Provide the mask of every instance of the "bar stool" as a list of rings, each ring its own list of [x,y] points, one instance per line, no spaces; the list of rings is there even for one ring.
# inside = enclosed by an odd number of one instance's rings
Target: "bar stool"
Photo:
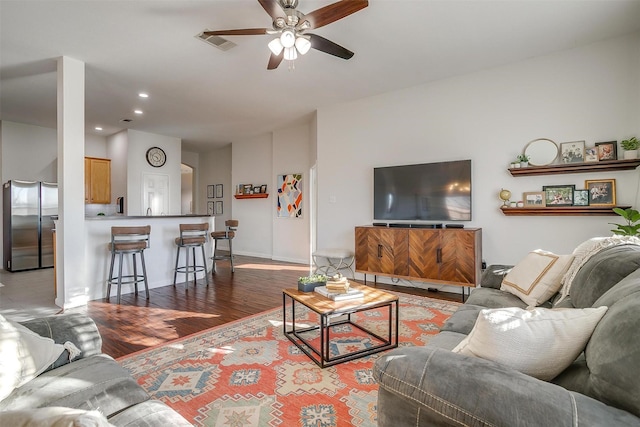
[[[339,270],[346,269],[350,271],[352,279],[354,276],[354,272],[352,266],[355,259],[354,253],[348,249],[333,248],[329,249],[322,249],[318,250],[312,254],[313,263],[315,267],[314,272],[318,272],[330,276],[339,273]],[[327,263],[319,263],[320,259],[324,259]]]
[[[196,224],[179,224],[180,236],[174,240],[177,246],[173,285],[176,286],[177,273],[181,273],[186,275],[186,282],[188,285],[189,279],[189,274],[193,274],[194,286],[196,283],[196,274],[203,271],[208,287],[209,281],[207,271],[205,250],[204,246],[207,240],[207,234],[209,227],[209,223],[200,223]],[[186,262],[184,266],[179,266],[179,260],[181,247],[186,249]],[[203,265],[196,265],[196,248],[201,247]],[[192,255],[192,263],[190,263],[189,249],[191,249]]]
[[[215,260],[229,259],[231,266],[231,272],[234,272],[233,256],[232,245],[232,241],[235,236],[235,232],[237,229],[239,222],[238,220],[226,220],[225,223],[226,231],[215,231],[211,233],[211,236],[214,240],[214,244],[212,274],[215,274],[216,269],[215,264]],[[217,255],[217,246],[218,240],[228,240],[229,248],[229,255]]]
[[[120,304],[121,296],[121,288],[122,284],[134,284],[135,290],[135,294],[138,295],[138,282],[144,282],[147,301],[150,297],[144,257],[144,250],[149,247],[150,225],[145,226],[129,227],[111,227],[111,240],[109,247],[111,254],[111,258],[108,283],[107,295],[106,299],[109,300],[111,291],[111,286],[117,282],[117,303]],[[123,262],[123,256],[126,254],[131,254],[133,259],[133,274],[125,275],[122,274]],[[140,254],[143,275],[139,278],[137,270],[136,254]],[[116,255],[118,255],[119,263],[117,276],[113,275],[114,266]]]

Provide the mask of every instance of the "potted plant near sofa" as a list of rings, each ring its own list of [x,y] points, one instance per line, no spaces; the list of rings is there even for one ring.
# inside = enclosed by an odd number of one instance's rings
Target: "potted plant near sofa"
[[[632,138],[621,141],[621,146],[624,151],[623,156],[624,159],[634,159],[638,158],[638,150],[640,147],[640,141],[636,137],[632,137]]]
[[[619,215],[626,220],[627,224],[619,224],[611,223],[609,224],[614,225],[618,228],[611,230],[614,234],[618,235],[631,236],[640,236],[640,211],[630,208],[625,209],[617,208],[613,208],[614,212]]]

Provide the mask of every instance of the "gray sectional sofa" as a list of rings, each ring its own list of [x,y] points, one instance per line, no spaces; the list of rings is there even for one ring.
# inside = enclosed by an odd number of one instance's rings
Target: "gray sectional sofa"
[[[550,381],[544,381],[522,373],[500,363],[451,351],[470,333],[481,311],[486,308],[517,307],[526,308],[527,304],[510,293],[500,290],[500,285],[510,266],[492,265],[484,272],[481,286],[472,291],[468,299],[445,324],[439,333],[425,347],[400,347],[381,356],[374,365],[374,375],[379,384],[378,407],[378,423],[379,427],[394,426],[640,426],[640,245],[619,245],[600,251],[588,259],[575,274],[568,297],[559,302],[558,295],[545,305],[551,308],[609,307],[592,334],[583,352],[571,365]]]
[[[57,343],[72,342],[81,352],[80,356],[69,362],[69,354],[66,349],[51,368],[18,388],[0,402],[0,424],[2,424],[2,416],[20,411],[26,413],[35,412],[36,408],[64,407],[92,411],[96,410],[105,415],[110,425],[119,426],[192,426],[183,417],[160,401],[153,400],[117,362],[109,356],[101,353],[102,340],[95,324],[89,317],[79,314],[53,316],[22,322],[24,326],[42,336],[51,338]]]

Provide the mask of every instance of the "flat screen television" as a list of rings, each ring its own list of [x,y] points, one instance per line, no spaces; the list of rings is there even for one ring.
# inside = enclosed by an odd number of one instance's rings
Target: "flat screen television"
[[[460,221],[471,221],[471,160],[454,161],[374,168],[374,220]]]

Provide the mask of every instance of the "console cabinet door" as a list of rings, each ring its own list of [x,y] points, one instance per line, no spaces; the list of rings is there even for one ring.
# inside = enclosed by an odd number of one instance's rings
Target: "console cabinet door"
[[[379,273],[391,275],[406,276],[408,271],[408,230],[402,229],[376,228],[356,227],[356,270],[374,273]]]
[[[440,267],[439,263],[441,232],[437,230],[422,229],[424,230],[409,230],[409,276],[427,279],[439,279],[440,273]]]
[[[468,284],[474,286],[480,281],[481,267],[481,257],[480,253],[481,241],[481,230],[458,230],[454,229],[444,231],[441,235],[440,248],[441,252],[440,275],[440,280],[462,284]]]

